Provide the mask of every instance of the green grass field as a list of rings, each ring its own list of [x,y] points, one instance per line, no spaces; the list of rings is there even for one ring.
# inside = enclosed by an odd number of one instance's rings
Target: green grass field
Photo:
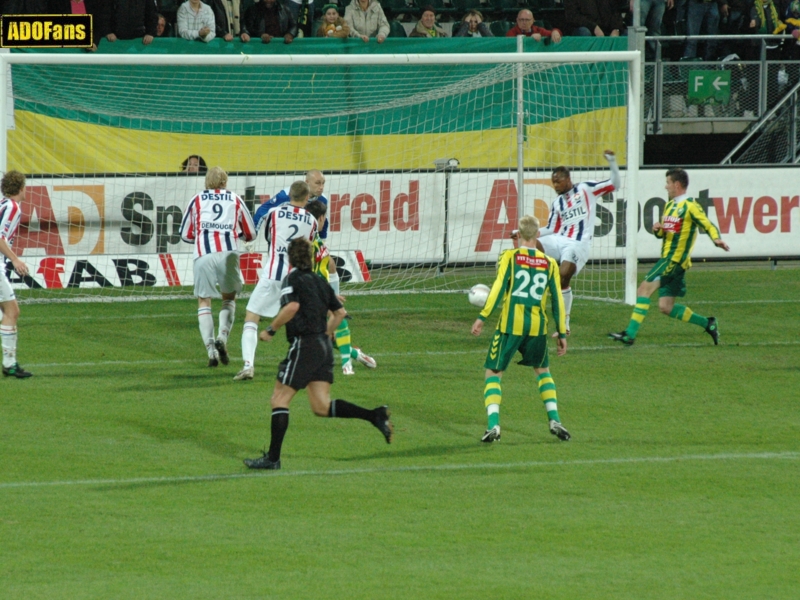
[[[353,341],[378,359],[375,372],[358,365],[354,377],[337,377],[332,394],[369,407],[387,403],[393,411],[395,442],[386,446],[379,432],[366,423],[313,417],[303,392],[294,401],[279,473],[248,473],[241,458],[259,455],[269,436],[268,399],[286,341],[259,345],[255,381],[235,383],[245,300],[238,303],[229,367],[207,369],[192,300],[89,304],[22,305],[18,360],[36,376],[27,381],[0,379],[0,598],[361,598],[796,599],[800,590],[800,268],[697,268],[689,272],[687,304],[700,314],[718,316],[722,340],[717,348],[699,328],[650,312],[632,349],[615,345],[604,336],[626,326],[631,307],[576,299],[568,355],[551,359],[562,419],[574,438],[565,444],[550,436],[531,370],[513,365],[504,378],[501,441],[489,446],[478,441],[485,428],[482,366],[491,331],[476,339],[468,334],[477,311],[459,294],[351,297]]]

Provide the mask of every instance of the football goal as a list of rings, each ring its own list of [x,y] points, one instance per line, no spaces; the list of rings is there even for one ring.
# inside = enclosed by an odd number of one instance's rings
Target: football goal
[[[554,166],[568,166],[574,182],[609,178],[603,150],[614,149],[622,170],[622,187],[598,201],[591,261],[572,284],[577,296],[632,302],[635,296],[637,205],[635,193],[639,159],[639,52],[545,52],[476,54],[184,55],[0,54],[1,170],[18,169],[28,177],[21,225],[13,247],[31,268],[26,279],[7,271],[21,301],[118,300],[192,295],[192,248],[178,237],[181,215],[190,198],[205,187],[203,173],[185,172],[181,164],[192,154],[229,172],[229,186],[253,209],[314,169],[324,172],[329,209],[329,246],[342,275],[342,290],[350,294],[431,291],[462,291],[477,283],[491,283],[499,252],[513,246],[509,236],[523,214],[535,214],[544,222],[556,195],[549,179]],[[240,249],[245,284],[256,283],[266,248],[263,232],[255,246]]]

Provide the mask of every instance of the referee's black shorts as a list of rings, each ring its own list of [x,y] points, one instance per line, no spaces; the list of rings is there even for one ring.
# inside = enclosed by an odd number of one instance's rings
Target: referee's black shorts
[[[333,373],[334,357],[331,339],[325,334],[295,337],[291,344],[286,358],[280,363],[277,378],[282,383],[296,390],[304,389],[310,382],[321,381],[333,384]]]

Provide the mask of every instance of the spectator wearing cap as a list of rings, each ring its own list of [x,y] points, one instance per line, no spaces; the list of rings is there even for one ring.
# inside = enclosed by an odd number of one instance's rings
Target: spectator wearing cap
[[[344,18],[350,29],[350,36],[359,38],[367,43],[371,37],[375,37],[378,43],[382,43],[390,33],[390,25],[380,4],[377,0],[352,0],[351,4],[346,7]]]
[[[540,41],[544,37],[551,38],[554,43],[561,42],[562,35],[559,29],[549,30],[535,25],[533,13],[529,10],[523,9],[518,14],[516,21],[516,25],[506,33],[506,37],[515,37],[521,35],[528,37],[532,37],[535,41]]]
[[[325,4],[322,10],[323,18],[322,23],[316,33],[316,37],[333,38],[348,38],[350,34],[350,29],[345,20],[339,14],[337,4]]]
[[[465,15],[457,30],[452,37],[494,37],[494,36],[484,22],[483,16],[478,10],[470,10]]]
[[[444,38],[448,37],[447,33],[435,23],[435,9],[431,6],[427,6],[423,8],[419,21],[414,29],[409,35],[410,38]]]

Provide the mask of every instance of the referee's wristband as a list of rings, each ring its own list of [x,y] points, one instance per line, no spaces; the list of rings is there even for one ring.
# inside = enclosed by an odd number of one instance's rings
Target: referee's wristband
[[[277,333],[276,332],[271,326],[268,326],[267,330],[266,328],[266,333],[271,336],[273,336]]]

